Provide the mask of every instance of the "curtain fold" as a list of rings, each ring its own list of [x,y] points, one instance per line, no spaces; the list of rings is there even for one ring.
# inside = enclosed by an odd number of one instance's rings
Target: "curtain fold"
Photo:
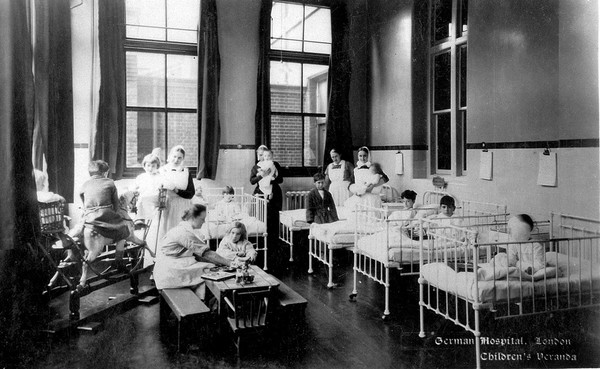
[[[350,56],[349,29],[348,16],[346,6],[343,1],[335,1],[331,7],[331,25],[332,41],[328,80],[328,87],[329,103],[328,108],[326,137],[323,168],[332,161],[328,152],[335,147],[344,160],[353,161],[352,135],[349,110],[349,101],[350,81],[352,74],[352,68]]]
[[[90,155],[94,160],[103,159],[109,164],[113,180],[122,177],[125,166],[125,121],[126,117],[125,98],[125,56],[123,46],[125,35],[125,2],[121,0],[103,0],[98,2],[98,31],[101,77],[99,97],[99,107]]]
[[[206,0],[201,3],[198,48],[198,118],[200,134],[200,144],[197,178],[209,178],[214,180],[216,176],[220,141],[219,105],[218,105],[220,82],[220,70],[221,65],[218,41],[217,10],[216,0]]]
[[[34,52],[35,108],[35,118],[33,148],[33,160],[35,168],[45,170],[43,163],[45,155],[47,166],[48,178],[51,191],[61,194],[69,202],[73,202],[74,170],[73,122],[72,73],[71,54],[71,28],[70,5],[69,0],[34,0],[35,7],[33,28]]]
[[[0,307],[0,361],[5,364],[32,343],[26,339],[35,326],[40,327],[41,295],[43,284],[43,274],[40,270],[39,256],[32,253],[27,244],[33,245],[39,235],[39,226],[37,215],[37,204],[32,161],[32,142],[34,115],[34,88],[32,70],[32,58],[30,33],[28,27],[28,0],[0,1],[0,78],[0,151],[0,210],[0,289],[0,295],[3,301]]]
[[[257,148],[262,144],[270,146],[270,130],[266,128],[270,126],[270,110],[271,106],[270,93],[270,62],[269,58],[270,42],[270,33],[272,0],[262,0],[260,13],[259,28],[259,54],[257,78],[257,100],[255,118],[255,143]]]

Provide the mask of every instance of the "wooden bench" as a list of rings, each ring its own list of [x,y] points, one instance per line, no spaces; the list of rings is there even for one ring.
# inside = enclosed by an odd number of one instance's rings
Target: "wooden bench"
[[[295,310],[299,310],[303,313],[307,305],[307,300],[298,293],[285,284],[275,277],[272,277],[280,283],[275,293],[279,306],[283,311],[288,312]]]
[[[161,325],[164,323],[168,313],[167,307],[171,310],[177,319],[177,350],[179,351],[180,347],[181,329],[181,322],[185,319],[187,320],[200,317],[209,313],[211,311],[190,288],[175,288],[173,289],[164,289],[160,291],[161,299],[160,313]]]

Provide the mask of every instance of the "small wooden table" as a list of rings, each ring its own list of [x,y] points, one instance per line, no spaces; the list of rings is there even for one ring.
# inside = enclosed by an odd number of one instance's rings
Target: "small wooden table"
[[[242,290],[247,291],[265,289],[270,286],[276,288],[280,285],[280,282],[274,277],[267,273],[259,267],[255,265],[249,265],[248,270],[251,275],[254,275],[254,282],[242,284],[236,283],[236,277],[221,281],[217,281],[205,280],[206,286],[211,292],[217,300],[219,308],[219,315],[223,312],[221,308],[225,296],[231,297],[232,292],[235,290]]]

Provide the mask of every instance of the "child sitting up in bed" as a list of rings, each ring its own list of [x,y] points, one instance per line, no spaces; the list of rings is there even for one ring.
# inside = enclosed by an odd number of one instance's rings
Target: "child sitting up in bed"
[[[407,215],[408,218],[414,218],[417,212],[414,208],[415,203],[417,195],[418,194],[414,191],[410,190],[406,190],[401,193],[401,199],[404,204],[404,208],[408,214]]]
[[[266,148],[263,152],[263,160],[257,163],[259,168],[258,173],[262,178],[258,181],[259,188],[268,200],[269,200],[273,197],[272,190],[273,187],[271,182],[278,176],[278,172],[273,160],[273,152]]]
[[[218,254],[226,259],[243,263],[254,262],[257,256],[257,252],[251,242],[247,241],[247,231],[244,224],[236,221],[231,226],[224,238],[221,241],[216,252]]]
[[[339,220],[338,217],[336,207],[331,193],[324,188],[325,175],[321,173],[317,173],[313,177],[315,188],[310,191],[307,198],[306,220],[310,224],[312,223],[321,224],[334,222]]]
[[[365,194],[369,186],[374,186],[378,184],[383,177],[384,173],[379,163],[372,163],[369,168],[369,175],[365,179],[364,183],[356,183],[354,187],[355,193],[356,195],[360,196]]]
[[[513,266],[517,267],[522,271],[528,274],[532,275],[536,272],[546,267],[544,260],[545,249],[540,243],[534,242],[529,243],[510,244],[507,251],[508,266]],[[525,242],[531,240],[531,232],[533,229],[534,223],[531,217],[526,214],[519,214],[510,218],[508,224],[509,237],[511,242]]]
[[[440,200],[440,212],[428,217],[427,219],[433,220],[437,223],[439,227],[456,226],[462,226],[462,220],[458,218],[453,218],[456,207],[454,198],[448,195],[444,195]],[[413,239],[419,239],[419,224],[414,224],[412,229],[409,230],[409,236]],[[424,238],[427,238],[427,228],[431,226],[428,222],[424,226]]]
[[[237,220],[241,219],[241,210],[240,205],[234,202],[234,189],[230,186],[225,186],[222,192],[223,198],[216,203],[214,211],[218,221],[223,222],[230,222],[233,220]]]

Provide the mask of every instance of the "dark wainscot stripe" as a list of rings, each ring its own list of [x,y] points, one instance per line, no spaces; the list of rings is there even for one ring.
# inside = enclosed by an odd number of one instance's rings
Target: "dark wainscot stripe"
[[[85,149],[89,148],[89,144],[87,143],[74,143],[74,148],[77,149]]]
[[[375,151],[396,150],[428,150],[428,145],[390,145],[388,146],[367,146],[371,151]],[[363,146],[358,146],[360,147],[356,147],[353,149],[357,150]]]
[[[219,147],[220,149],[237,150],[253,150],[255,149],[255,145],[251,144],[220,144]]]
[[[599,139],[570,139],[568,140],[540,141],[505,142],[485,142],[485,149],[522,149],[545,148],[582,148],[599,147]],[[483,149],[482,143],[468,143],[466,148],[471,150],[478,149]]]

